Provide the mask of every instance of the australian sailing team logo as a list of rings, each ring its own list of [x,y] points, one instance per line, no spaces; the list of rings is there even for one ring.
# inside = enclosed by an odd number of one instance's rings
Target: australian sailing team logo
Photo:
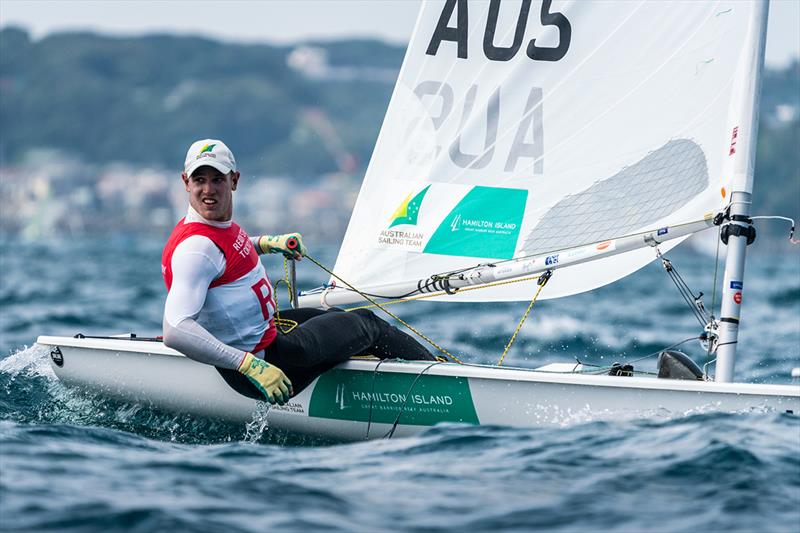
[[[430,188],[430,184],[416,194],[409,193],[407,197],[402,201],[394,212],[391,217],[389,228],[399,225],[416,225],[422,202],[426,194]]]
[[[212,152],[217,143],[211,144],[207,143],[201,149],[195,157],[195,160],[199,160],[199,159],[207,157],[215,158],[218,156]]]
[[[390,217],[388,227],[380,232],[378,239],[379,246],[386,247],[386,246],[414,251],[420,251],[426,238],[425,233],[414,227],[418,225],[418,220],[423,201],[430,188],[430,184],[418,192],[410,192],[394,211]],[[402,228],[392,229],[398,226],[413,226],[408,228]]]

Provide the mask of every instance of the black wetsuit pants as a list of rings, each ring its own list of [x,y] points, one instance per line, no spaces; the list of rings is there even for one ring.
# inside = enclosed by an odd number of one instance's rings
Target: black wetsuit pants
[[[373,355],[380,358],[400,358],[408,360],[435,360],[434,356],[415,339],[391,325],[368,310],[355,310],[347,313],[339,309],[321,310],[303,308],[280,311],[281,318],[295,321],[299,325],[285,335],[279,330],[276,338],[264,351],[264,360],[282,369],[292,382],[295,394],[304,388],[319,375],[355,355]]]

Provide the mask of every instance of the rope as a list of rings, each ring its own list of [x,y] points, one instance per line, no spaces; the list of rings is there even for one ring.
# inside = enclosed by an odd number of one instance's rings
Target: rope
[[[702,292],[695,296],[684,279],[680,276],[670,260],[663,256],[659,249],[656,248],[657,257],[661,259],[663,267],[675,285],[681,296],[690,308],[701,327],[705,327],[709,319],[702,304]]]
[[[711,330],[709,333],[716,333],[713,331],[715,322],[714,310],[716,309],[717,288],[719,265],[720,246],[722,227],[720,224],[716,242],[715,264],[713,281],[712,296],[711,311],[709,323]],[[711,357],[712,351],[716,350],[715,340],[709,337],[707,342],[706,359],[703,369],[704,375],[708,376],[707,371],[708,366],[711,364]]]
[[[376,307],[380,309],[432,346],[456,363],[463,364],[462,361],[424,334],[390,311],[370,297],[357,289],[349,283],[331,271],[314,258],[308,255],[304,256],[327,273],[340,281],[353,291],[357,293]]]
[[[383,438],[388,439],[392,438],[399,423],[400,419],[408,404],[408,401],[414,388],[421,377],[431,368],[442,363],[437,361],[426,366],[415,378],[412,382],[405,396],[405,400],[394,421],[390,430],[385,434]]]
[[[713,283],[712,296],[712,305],[711,303],[712,314],[711,318],[713,319],[713,312],[716,307],[717,285],[719,266],[720,245],[721,239],[721,226],[719,226],[717,239],[716,244],[715,263]]]
[[[284,271],[285,275],[284,279],[277,280],[274,286],[273,290],[275,297],[275,315],[274,322],[276,326],[284,335],[289,333],[299,325],[296,321],[288,319],[284,319],[280,317],[280,311],[278,303],[277,290],[278,286],[283,283],[287,286],[288,296],[290,303],[292,300],[292,296],[294,288],[291,284],[288,266],[288,259],[284,255]]]
[[[380,360],[377,364],[373,370],[372,383],[371,391],[370,395],[369,414],[367,427],[366,432],[366,438],[368,441],[372,422],[373,412],[373,401],[375,389],[375,381],[378,374],[378,370],[381,365],[386,360]]]
[[[460,293],[487,288],[494,287],[528,281],[538,280],[540,276],[531,276],[523,278],[516,278],[508,280],[500,281],[478,286],[466,287],[458,289]],[[444,291],[426,294],[414,297],[400,298],[380,304],[386,306],[401,303],[432,298],[448,294]],[[345,311],[352,311],[362,309],[372,309],[380,306],[371,304],[347,309]]]
[[[502,366],[504,359],[515,341],[523,325],[530,313],[540,293],[552,275],[552,270],[549,270],[539,276],[537,283],[539,287],[520,320],[515,331],[506,346],[501,356],[496,365],[497,366]]]
[[[277,328],[285,335],[289,333],[297,327],[299,323],[293,320],[288,319],[284,319],[277,317],[277,311],[275,316],[274,322]]]
[[[291,279],[289,269],[289,259],[284,254],[283,258],[284,274],[284,280],[287,286],[288,298],[290,305],[293,300],[293,295],[296,288],[292,286],[290,279]]]
[[[693,336],[680,341],[656,351],[625,362],[631,364],[641,361],[645,359],[659,355],[661,352],[674,349],[681,345],[694,340],[698,340],[698,336]]]
[[[791,226],[789,234],[789,239],[790,243],[795,245],[800,244],[800,239],[794,239],[795,227],[795,223],[794,219],[788,217],[780,216],[752,216],[750,220],[763,219],[773,219],[782,220],[790,222]]]

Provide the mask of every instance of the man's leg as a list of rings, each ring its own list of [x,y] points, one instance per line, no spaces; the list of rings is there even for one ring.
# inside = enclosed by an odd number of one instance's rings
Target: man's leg
[[[265,351],[265,360],[281,368],[293,383],[296,392],[305,387],[318,375],[355,355],[375,355],[382,358],[396,357],[412,360],[436,360],[420,343],[367,310],[344,312],[336,308],[323,312],[316,312],[310,318],[302,313],[295,314],[284,312],[284,318],[307,319],[286,335],[280,333]]]
[[[330,310],[309,318],[296,313],[292,318],[308,318],[287,334],[278,333],[277,337],[264,351],[264,359],[282,369],[292,382],[295,394],[304,388],[319,375],[354,355],[362,354],[380,335],[371,324],[365,322],[357,315],[336,310]]]
[[[369,353],[382,359],[389,358],[400,358],[408,360],[435,360],[436,358],[421,344],[414,338],[380,318],[374,313],[366,309],[361,309],[350,312],[354,314],[358,314],[363,320],[374,324],[375,328],[382,333],[374,344],[369,347]]]

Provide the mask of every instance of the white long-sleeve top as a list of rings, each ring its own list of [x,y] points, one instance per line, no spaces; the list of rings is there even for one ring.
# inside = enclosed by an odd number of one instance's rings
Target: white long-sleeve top
[[[224,254],[211,238],[203,235],[191,235],[178,243],[171,255],[171,283],[165,305],[163,325],[165,344],[198,361],[223,368],[238,369],[246,351],[252,351],[263,337],[266,327],[272,327],[272,316],[274,309],[271,286],[259,261],[253,269],[237,279],[212,287],[226,272],[227,262]],[[230,228],[233,221],[219,222],[206,220],[190,207],[183,224],[200,223],[217,228]],[[253,254],[260,250],[254,237],[249,244],[254,246]]]

